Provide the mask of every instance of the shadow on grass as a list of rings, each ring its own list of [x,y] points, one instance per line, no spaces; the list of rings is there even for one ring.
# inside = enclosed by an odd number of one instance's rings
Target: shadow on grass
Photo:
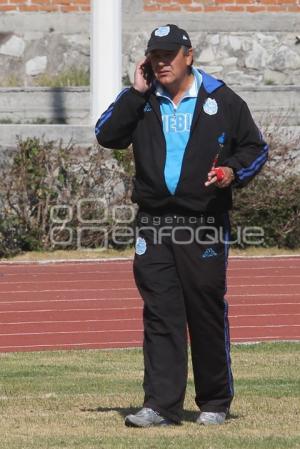
[[[99,407],[101,406],[94,408],[81,408],[80,410],[83,412],[98,412],[102,413],[114,411],[119,413],[121,416],[125,418],[128,414],[134,414],[140,410],[140,408],[132,407],[125,408],[117,407]]]
[[[124,408],[118,407],[104,407],[98,406],[100,407],[92,408],[81,408],[80,410],[83,412],[98,412],[102,413],[114,411],[117,412],[124,418],[128,415],[137,413],[140,409],[140,406],[139,408],[133,407]],[[184,410],[183,412],[183,416],[182,420],[188,422],[195,422],[199,414],[199,411]],[[227,416],[227,420],[234,420],[242,418],[242,416],[241,415],[233,414],[230,413],[228,417]]]

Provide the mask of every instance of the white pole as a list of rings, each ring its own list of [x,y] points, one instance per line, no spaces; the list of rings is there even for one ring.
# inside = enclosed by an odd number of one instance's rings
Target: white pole
[[[92,111],[91,116],[92,124],[95,124],[97,120],[104,111],[115,98],[121,89],[122,59],[122,41],[121,37],[122,33],[121,24],[121,0],[92,0],[92,25],[91,48],[91,95]]]

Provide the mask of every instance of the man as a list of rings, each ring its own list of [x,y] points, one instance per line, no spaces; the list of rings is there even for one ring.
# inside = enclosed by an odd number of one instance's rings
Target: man
[[[122,91],[115,101],[101,117],[96,126],[96,135],[100,144],[106,147],[120,149],[133,145],[136,173],[132,198],[139,206],[137,217],[138,234],[134,264],[134,272],[136,283],[144,302],[144,404],[140,412],[126,416],[125,425],[138,427],[181,423],[187,378],[187,324],[189,330],[196,395],[195,401],[201,411],[196,422],[200,424],[222,424],[228,414],[233,395],[228,320],[228,306],[225,298],[229,232],[228,210],[232,207],[231,185],[245,186],[259,171],[267,159],[268,148],[253,120],[245,102],[222,82],[193,67],[193,49],[187,32],[170,24],[156,29],[152,32],[146,51],[146,59],[137,64],[133,86]]]

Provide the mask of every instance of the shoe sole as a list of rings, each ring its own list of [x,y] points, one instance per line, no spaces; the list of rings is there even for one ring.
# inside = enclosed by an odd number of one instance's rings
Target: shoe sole
[[[150,425],[152,424],[146,425],[140,425],[129,420],[130,419],[125,419],[125,424],[127,427],[140,428],[144,428],[152,426]]]
[[[199,421],[196,422],[198,425],[209,426],[224,425],[224,422],[220,423],[214,422],[197,422]]]
[[[220,422],[204,421],[196,420],[196,423],[199,425],[209,426],[212,425],[221,425],[225,424],[225,422],[228,418],[226,417],[224,421]]]
[[[169,426],[176,425],[176,423],[170,423],[166,422],[162,423],[150,423],[146,425],[140,425],[131,421],[130,419],[125,419],[125,424],[127,427],[140,428],[157,427],[164,427]]]

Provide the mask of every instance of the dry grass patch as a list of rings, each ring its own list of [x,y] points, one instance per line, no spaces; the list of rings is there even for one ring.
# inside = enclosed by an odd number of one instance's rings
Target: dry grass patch
[[[231,412],[231,417],[224,426],[209,428],[200,427],[193,422],[197,415],[191,373],[189,377],[183,425],[171,428],[131,429],[125,427],[123,421],[126,414],[138,409],[142,402],[142,353],[141,349],[117,350],[64,351],[0,354],[0,377],[1,449],[51,449],[55,448],[106,449],[136,448],[141,449],[188,449],[275,449],[300,448],[299,428],[299,343],[286,343],[280,342],[254,345],[234,345],[232,352],[236,395]]]
[[[2,259],[2,261],[8,260],[11,261],[18,261],[20,262],[25,261],[34,262],[52,260],[81,260],[86,259],[93,260],[97,259],[124,258],[132,258],[134,255],[134,248],[129,248],[124,250],[109,249],[104,251],[95,249],[96,250],[61,250],[45,252],[34,251],[23,253],[9,259]],[[248,256],[284,256],[300,256],[300,249],[291,250],[278,248],[262,248],[253,246],[246,249],[230,249],[230,256],[239,256],[243,257]]]

